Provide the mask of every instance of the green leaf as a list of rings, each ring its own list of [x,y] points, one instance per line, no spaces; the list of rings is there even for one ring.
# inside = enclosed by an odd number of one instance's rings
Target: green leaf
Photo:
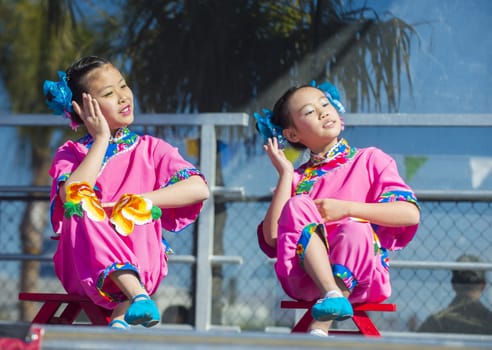
[[[82,207],[80,203],[68,202],[67,201],[64,205],[64,210],[65,210],[64,214],[66,218],[70,218],[74,215],[76,215],[80,217],[83,217],[83,211]]]
[[[155,206],[152,206],[151,212],[153,220],[155,220],[159,219],[162,215],[162,211],[159,207]]]

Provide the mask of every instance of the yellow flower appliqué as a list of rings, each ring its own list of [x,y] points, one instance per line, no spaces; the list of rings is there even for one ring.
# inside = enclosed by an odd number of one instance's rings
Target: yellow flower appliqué
[[[114,226],[116,231],[123,236],[128,236],[134,231],[134,225],[144,225],[161,216],[161,210],[152,204],[151,200],[135,194],[123,194],[114,206],[110,221]]]
[[[89,218],[94,221],[101,221],[106,218],[106,214],[99,201],[92,187],[88,184],[84,182],[72,182],[67,186],[66,193],[66,201],[64,205],[65,212],[65,216],[70,217],[74,215],[82,217],[82,216],[84,210]]]

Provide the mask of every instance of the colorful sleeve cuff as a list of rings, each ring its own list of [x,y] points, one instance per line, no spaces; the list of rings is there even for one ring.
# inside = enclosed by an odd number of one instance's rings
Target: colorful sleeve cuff
[[[406,201],[415,204],[419,209],[420,211],[420,204],[419,204],[417,199],[413,192],[409,191],[405,191],[395,190],[394,191],[390,191],[383,193],[378,201],[378,202],[382,203],[387,202]]]
[[[165,230],[173,232],[179,232],[194,222],[197,218],[203,206],[203,202],[201,202],[178,208],[170,208],[162,209],[162,219],[161,217],[162,226]],[[185,180],[193,176],[199,176],[206,182],[204,175],[196,168],[185,168],[176,172],[174,176],[164,185],[161,187],[166,187],[174,184],[180,181]]]

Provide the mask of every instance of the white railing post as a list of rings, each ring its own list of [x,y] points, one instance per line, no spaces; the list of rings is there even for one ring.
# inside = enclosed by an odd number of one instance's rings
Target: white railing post
[[[200,168],[208,182],[211,194],[204,205],[198,221],[196,279],[195,302],[195,325],[197,330],[209,330],[211,319],[212,291],[212,272],[210,259],[213,251],[213,235],[215,208],[213,191],[215,186],[216,156],[216,134],[214,125],[202,125],[200,133]]]

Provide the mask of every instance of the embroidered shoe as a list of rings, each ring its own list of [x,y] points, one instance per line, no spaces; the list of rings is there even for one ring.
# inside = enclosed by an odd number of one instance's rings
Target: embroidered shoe
[[[334,320],[341,321],[349,318],[353,316],[353,309],[351,304],[347,298],[343,296],[340,292],[336,291],[329,291],[325,297],[320,299],[313,305],[312,310],[312,315],[315,320],[322,321]]]
[[[141,324],[145,327],[152,327],[156,325],[160,322],[160,316],[159,311],[155,303],[148,295],[144,294],[139,294],[133,298],[130,306],[126,312],[124,317],[126,322],[131,325],[136,325]]]

